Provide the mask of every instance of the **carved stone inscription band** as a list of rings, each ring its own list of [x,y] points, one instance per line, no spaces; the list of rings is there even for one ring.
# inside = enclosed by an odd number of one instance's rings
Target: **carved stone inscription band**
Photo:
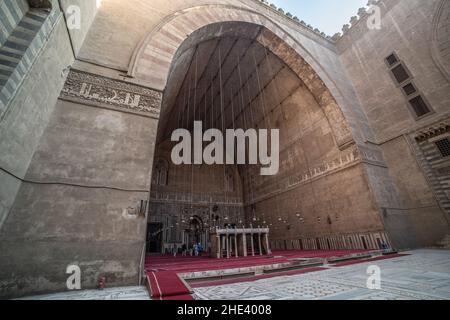
[[[124,109],[130,112],[158,117],[159,116],[162,97],[162,93],[151,89],[117,80],[115,80],[101,76],[75,70],[71,70],[68,76],[60,97],[62,99],[80,103],[84,103],[88,102],[97,106],[110,108],[118,110]]]

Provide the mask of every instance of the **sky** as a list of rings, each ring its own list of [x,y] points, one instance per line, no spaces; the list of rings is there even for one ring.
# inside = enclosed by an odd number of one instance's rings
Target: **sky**
[[[283,9],[286,13],[289,12],[300,19],[331,36],[338,32],[341,32],[342,26],[347,23],[349,23],[351,17],[357,15],[358,8],[365,7],[368,1],[366,0],[267,0],[270,2]]]

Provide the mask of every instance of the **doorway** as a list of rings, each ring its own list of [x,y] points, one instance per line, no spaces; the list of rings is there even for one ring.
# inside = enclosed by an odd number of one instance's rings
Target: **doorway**
[[[148,223],[147,232],[147,253],[152,253],[156,254],[162,252],[162,242],[163,224],[161,223]]]
[[[363,245],[364,249],[367,250],[368,248],[366,240],[364,236],[361,237],[361,238]]]
[[[190,228],[185,231],[188,233],[189,237],[189,241],[188,246],[191,247],[195,244],[201,243],[203,247],[206,244],[202,243],[202,235],[204,232],[203,222],[201,218],[198,216],[193,216],[190,220],[189,227]]]

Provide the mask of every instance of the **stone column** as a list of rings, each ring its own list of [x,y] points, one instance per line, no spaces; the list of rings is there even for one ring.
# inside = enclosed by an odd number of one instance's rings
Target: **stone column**
[[[239,257],[238,248],[237,237],[238,235],[236,231],[235,233],[234,239],[235,245],[235,256],[236,258]]]
[[[251,244],[252,252],[252,256],[255,256],[254,244],[253,233],[252,231],[251,236]]]
[[[269,237],[268,233],[265,233],[265,238],[266,246],[267,254],[270,255],[272,253],[269,245]]]
[[[261,237],[261,233],[258,233],[258,239],[259,251],[261,257],[263,254],[262,246]]]
[[[247,257],[248,256],[247,251],[247,244],[246,237],[246,233],[245,230],[242,236],[243,236],[243,253],[244,257]]]
[[[227,255],[227,259],[231,258],[230,257],[230,244],[228,231],[227,230],[226,239],[226,245]]]
[[[217,243],[218,241],[217,250],[218,250],[217,254],[217,258],[220,259],[222,258],[221,245],[221,235],[219,234],[217,234]]]

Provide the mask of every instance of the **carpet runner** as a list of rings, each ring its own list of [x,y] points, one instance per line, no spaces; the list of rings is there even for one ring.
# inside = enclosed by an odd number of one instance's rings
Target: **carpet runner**
[[[152,299],[165,300],[194,300],[190,295],[191,291],[175,272],[171,271],[147,271],[147,277]]]
[[[152,299],[165,300],[193,300],[191,295],[192,291],[188,284],[180,278],[179,274],[183,273],[207,271],[236,269],[275,264],[287,263],[296,258],[322,258],[340,256],[368,252],[368,250],[334,250],[324,251],[320,250],[302,251],[291,250],[293,251],[276,251],[268,256],[241,257],[237,258],[233,257],[229,259],[212,259],[207,256],[195,257],[185,257],[181,256],[175,257],[169,255],[165,256],[147,256],[145,263],[145,270]],[[324,268],[308,268],[310,269],[295,270],[242,278],[227,279],[216,281],[207,281],[202,283],[203,286],[226,284],[264,279],[278,276],[299,274],[309,272],[324,270]],[[344,262],[334,266],[339,266],[350,262]],[[198,287],[199,283],[194,285]],[[371,260],[363,260],[367,262]]]

